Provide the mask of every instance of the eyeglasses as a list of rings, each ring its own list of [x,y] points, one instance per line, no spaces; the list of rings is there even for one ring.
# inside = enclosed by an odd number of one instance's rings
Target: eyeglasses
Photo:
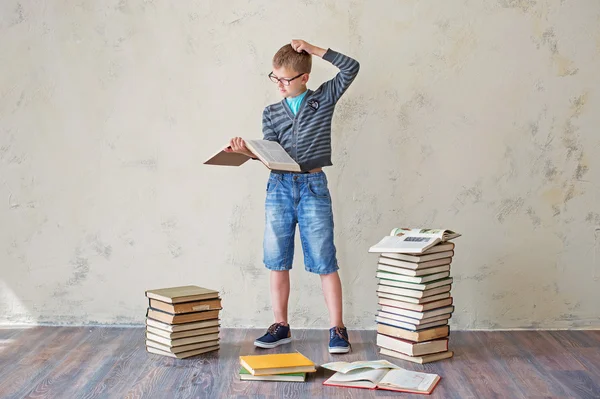
[[[304,75],[304,73],[302,73],[292,78],[279,78],[272,73],[274,72],[270,72],[268,76],[270,80],[274,83],[280,83],[280,82],[285,86],[289,86],[291,81],[292,81]]]

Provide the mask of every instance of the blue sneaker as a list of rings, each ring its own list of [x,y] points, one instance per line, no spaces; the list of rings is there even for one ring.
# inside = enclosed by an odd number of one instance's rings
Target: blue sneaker
[[[273,323],[268,329],[266,334],[254,341],[254,345],[258,347],[265,348],[274,348],[278,346],[283,344],[290,343],[292,339],[289,324],[287,327],[281,323]]]
[[[349,343],[347,329],[344,327],[334,327],[330,329],[329,353],[346,353],[350,352],[351,344]]]

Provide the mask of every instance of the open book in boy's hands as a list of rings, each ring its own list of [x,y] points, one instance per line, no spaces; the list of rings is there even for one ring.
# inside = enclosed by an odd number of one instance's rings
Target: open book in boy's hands
[[[369,248],[369,252],[384,253],[408,253],[406,254],[424,253],[440,242],[444,242],[462,236],[450,230],[437,229],[399,228],[394,228],[389,235],[384,237],[381,241]]]
[[[348,363],[344,362],[336,362],[324,364],[321,367],[337,371],[337,372],[324,382],[324,385],[370,389],[376,389],[423,394],[430,394],[440,380],[440,375],[412,371],[403,369],[398,366],[384,360],[378,361],[368,361]]]
[[[245,140],[246,147],[268,168],[272,170],[278,170],[296,172],[300,172],[301,168],[291,157],[279,143],[273,141],[257,139],[258,140]],[[205,161],[204,164],[212,165],[231,166],[240,166],[251,158],[243,154],[232,152],[228,152],[222,149]]]

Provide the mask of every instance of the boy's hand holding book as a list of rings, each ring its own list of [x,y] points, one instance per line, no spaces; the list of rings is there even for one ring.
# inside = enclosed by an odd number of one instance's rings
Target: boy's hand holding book
[[[240,137],[235,137],[231,139],[229,143],[229,147],[225,148],[224,151],[227,152],[233,152],[243,154],[247,156],[252,158],[256,158],[256,156],[247,148],[244,140]]]
[[[278,170],[294,172],[302,172],[301,167],[285,150],[278,142],[260,139],[252,140],[244,140],[240,137],[236,137],[229,140],[229,145],[221,149],[215,154],[205,161],[203,164],[229,166],[240,166],[250,159],[260,160],[268,168],[272,170]]]

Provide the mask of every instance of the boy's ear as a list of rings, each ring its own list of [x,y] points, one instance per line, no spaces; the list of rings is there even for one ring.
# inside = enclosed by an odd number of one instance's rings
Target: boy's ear
[[[305,73],[302,77],[302,83],[305,84],[308,82],[310,75],[309,77],[309,73]]]

